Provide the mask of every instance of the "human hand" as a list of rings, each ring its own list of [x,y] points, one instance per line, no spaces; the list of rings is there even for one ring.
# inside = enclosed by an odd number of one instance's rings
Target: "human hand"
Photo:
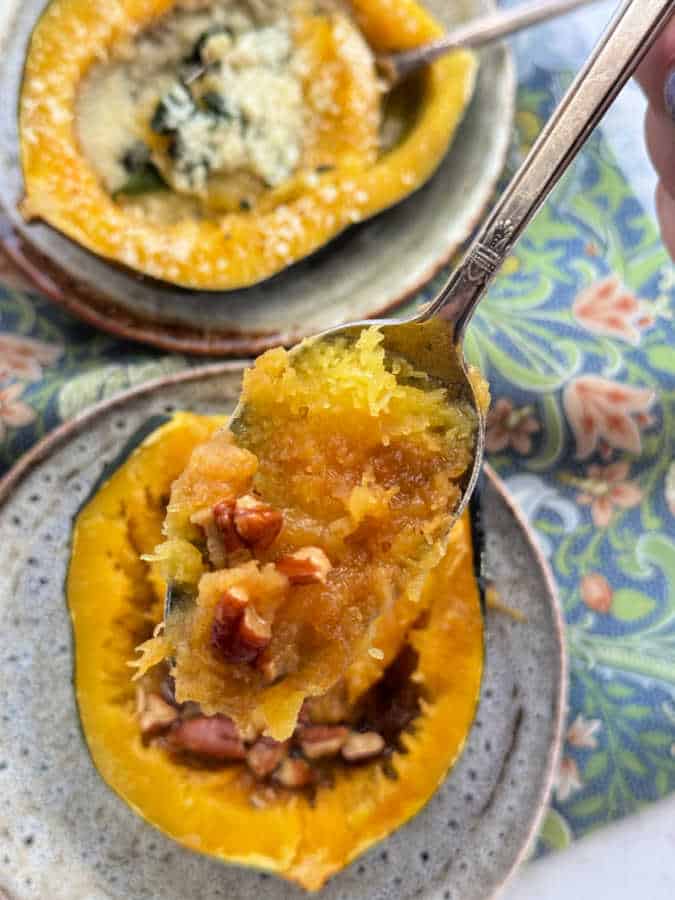
[[[637,77],[647,96],[649,105],[646,117],[645,130],[648,150],[659,177],[656,199],[657,213],[664,242],[671,256],[675,259],[675,18],[673,18],[640,67]]]

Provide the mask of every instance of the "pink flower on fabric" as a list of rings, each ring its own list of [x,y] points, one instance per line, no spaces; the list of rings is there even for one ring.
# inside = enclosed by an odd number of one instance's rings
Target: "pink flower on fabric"
[[[566,735],[567,742],[576,748],[593,749],[597,749],[597,741],[596,734],[602,727],[602,722],[598,719],[585,719],[583,715],[579,714],[568,728]]]
[[[0,390],[0,441],[5,437],[6,426],[21,427],[32,423],[36,416],[35,411],[29,406],[18,399],[23,392],[24,388],[21,384],[14,384]]]
[[[596,450],[603,439],[611,447],[637,454],[641,452],[641,440],[640,427],[646,428],[654,421],[646,414],[654,403],[656,396],[653,390],[628,386],[597,376],[583,376],[573,380],[564,390],[563,400],[567,418],[575,435],[577,448],[577,458],[586,459]]]
[[[647,310],[646,304],[627,289],[617,276],[613,275],[591,285],[578,295],[573,304],[572,311],[577,321],[590,332],[604,336],[622,339],[634,345],[639,344],[642,331],[650,327],[654,322],[654,318]]]
[[[506,449],[510,446],[520,454],[525,455],[530,454],[532,447],[532,435],[542,430],[540,424],[534,416],[532,407],[528,406],[514,409],[512,402],[506,398],[499,398],[487,416],[486,447],[489,452],[498,452]]]
[[[42,376],[42,367],[54,364],[59,358],[64,350],[61,346],[47,343],[37,340],[0,332],[0,379],[12,377],[28,381],[38,381]]]
[[[608,527],[616,508],[628,509],[639,505],[643,497],[643,493],[636,481],[628,480],[629,464],[623,461],[604,466],[591,465],[588,469],[588,477],[584,479],[575,479],[571,480],[582,489],[576,499],[579,504],[591,506],[592,519],[597,528]]]
[[[583,577],[581,581],[580,590],[581,596],[584,603],[587,607],[599,613],[605,614],[609,612],[611,608],[613,593],[611,586],[605,577],[599,573],[592,573]]]
[[[555,791],[557,797],[560,802],[565,802],[573,794],[579,791],[583,785],[577,764],[571,757],[564,757],[561,762],[555,780]]]

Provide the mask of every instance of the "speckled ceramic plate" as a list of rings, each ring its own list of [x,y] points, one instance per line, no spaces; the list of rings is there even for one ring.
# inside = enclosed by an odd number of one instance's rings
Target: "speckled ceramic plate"
[[[446,158],[434,178],[417,194],[373,220],[354,227],[308,259],[256,287],[224,293],[202,293],[183,290],[131,274],[96,257],[44,224],[26,225],[16,208],[24,190],[18,157],[17,106],[28,36],[48,0],[1,0],[0,5],[0,79],[3,101],[0,105],[0,207],[4,208],[4,220],[0,225],[0,243],[44,293],[85,321],[116,334],[185,353],[251,355],[278,343],[293,343],[301,337],[351,319],[371,318],[400,303],[426,283],[468,237],[490,197],[503,164],[511,133],[515,84],[511,57],[503,45],[483,51],[474,100]],[[492,8],[495,0],[427,0],[427,5],[448,25]]]
[[[71,631],[63,594],[73,517],[107,466],[142,425],[177,408],[206,412],[227,410],[238,392],[241,370],[236,364],[222,364],[171,377],[111,400],[60,428],[27,454],[0,485],[0,868],[0,896],[18,900],[189,900],[292,900],[306,895],[274,877],[222,864],[182,848],[143,821],[109,789],[94,769],[80,730],[73,689]],[[545,809],[561,737],[566,678],[562,620],[550,574],[524,522],[495,475],[488,469],[482,499],[487,548],[487,569],[504,601],[527,617],[525,623],[491,610],[487,616],[487,661],[478,713],[463,757],[427,806],[412,820],[333,879],[320,895],[327,900],[443,900],[475,900],[492,896],[526,854]]]

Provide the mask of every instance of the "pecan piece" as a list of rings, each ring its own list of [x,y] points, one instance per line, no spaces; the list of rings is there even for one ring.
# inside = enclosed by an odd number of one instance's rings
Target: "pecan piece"
[[[208,509],[203,509],[192,515],[189,521],[201,528],[206,540],[208,558],[216,570],[226,567],[228,547],[221,528],[217,522],[214,510]]]
[[[283,786],[289,788],[301,788],[311,784],[314,780],[314,774],[308,763],[301,759],[286,757],[273,775],[274,780]]]
[[[385,748],[385,742],[381,735],[375,732],[352,732],[344,743],[341,752],[344,759],[349,762],[359,762],[368,760],[379,756]]]
[[[250,603],[248,594],[244,588],[234,586],[227,590],[215,608],[211,634],[211,645],[226,661],[234,663],[255,663],[261,653],[271,641],[271,629],[269,624],[259,616]]]
[[[235,530],[234,521],[235,501],[231,500],[221,501],[214,506],[212,510],[213,519],[218,530],[226,552],[231,553],[242,548],[243,544]]]
[[[274,771],[281,762],[286,754],[287,750],[287,742],[279,742],[267,737],[260,737],[248,751],[246,758],[248,766],[257,778],[264,779]]]
[[[261,618],[252,606],[248,606],[245,610],[239,626],[238,636],[240,641],[252,649],[256,650],[256,655],[270,643],[271,637],[271,628],[268,622]]]
[[[287,577],[291,584],[300,584],[325,583],[328,575],[332,568],[332,564],[322,549],[317,547],[306,547],[281,557],[275,563],[277,570]]]
[[[230,646],[244,612],[249,603],[248,593],[242,588],[234,586],[226,591],[220,601],[216,604],[211,632],[211,645],[227,658]]]
[[[137,690],[137,715],[142,736],[147,738],[155,736],[168,729],[178,717],[178,711],[163,699],[158,693],[146,693],[142,687]]]
[[[238,538],[247,546],[252,549],[266,549],[272,544],[280,532],[283,525],[283,513],[251,494],[247,494],[237,499],[235,503],[232,518],[234,529]]]
[[[301,749],[305,757],[311,760],[335,756],[339,754],[349,735],[349,728],[342,726],[318,725],[306,726],[299,729],[298,735]]]
[[[201,716],[177,722],[167,736],[167,745],[174,751],[188,752],[213,761],[233,761],[246,759],[246,748],[233,721],[224,716],[218,715],[213,717]]]

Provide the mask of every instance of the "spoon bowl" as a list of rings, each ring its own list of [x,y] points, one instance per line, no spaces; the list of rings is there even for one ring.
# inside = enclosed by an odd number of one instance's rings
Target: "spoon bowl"
[[[310,338],[293,348],[289,353],[291,359],[301,353],[311,343],[340,339],[355,344],[364,329],[377,328],[383,336],[383,348],[389,357],[405,359],[415,370],[428,374],[432,387],[444,389],[449,403],[463,402],[469,405],[476,417],[476,431],[472,463],[459,483],[463,498],[453,514],[455,519],[462,513],[472,493],[481,468],[485,439],[485,411],[476,392],[470,369],[463,356],[461,343],[456,340],[456,329],[454,323],[438,315],[429,316],[424,314],[407,320],[384,319],[356,322],[326,331]],[[240,399],[229,421],[229,427],[242,446],[246,446],[246,418],[248,413],[246,404]]]

